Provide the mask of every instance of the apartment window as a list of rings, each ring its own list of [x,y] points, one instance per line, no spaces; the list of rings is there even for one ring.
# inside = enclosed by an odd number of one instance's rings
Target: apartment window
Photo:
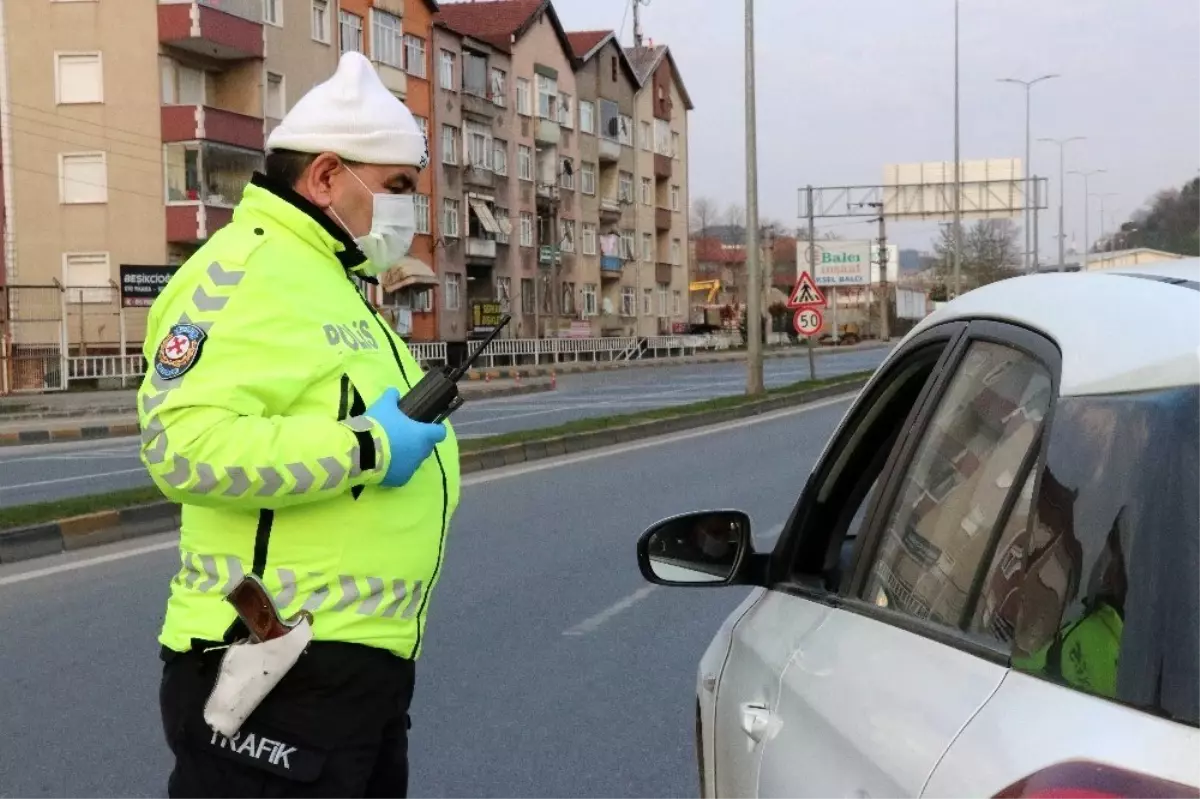
[[[644,206],[653,206],[653,181],[649,178],[641,178],[641,201]]]
[[[644,262],[654,262],[654,239],[653,234],[647,233],[642,233],[642,246],[641,257]]]
[[[493,214],[499,230],[495,237],[497,244],[509,244],[512,229],[509,210],[501,207],[495,207]]]
[[[579,106],[580,123],[579,127],[581,132],[591,134],[595,134],[595,105],[589,101],[580,101]]]
[[[490,170],[492,166],[492,155],[494,147],[494,143],[491,136],[490,129],[476,123],[466,122],[464,128],[467,144],[467,150],[470,166],[481,169]]]
[[[682,312],[682,296],[680,290],[674,290],[672,293],[672,316],[680,316]]]
[[[426,290],[416,291],[411,292],[411,298],[412,310],[415,312],[429,312],[433,310],[433,296],[434,292],[431,288]]]
[[[445,309],[449,311],[456,311],[460,309],[461,305],[461,275],[452,273],[445,275]]]
[[[624,230],[620,232],[620,257],[624,260],[634,260],[635,240],[633,231]]]
[[[576,312],[575,293],[575,284],[572,282],[562,283],[562,288],[561,309],[563,313],[572,315]]]
[[[496,277],[496,298],[500,303],[502,311],[508,313],[511,309],[511,277]]]
[[[565,94],[560,94],[558,100],[558,120],[560,125],[569,129],[573,129],[574,125],[573,120],[573,112],[572,99],[571,95]]]
[[[431,234],[430,198],[428,195],[420,194],[415,194],[413,199],[416,220],[415,225],[415,232],[421,234]]]
[[[543,75],[536,75],[538,98],[538,116],[544,119],[557,120],[556,102],[558,95],[556,80],[547,77]]]
[[[443,125],[442,132],[442,162],[445,164],[454,165],[458,163],[458,130],[452,126],[447,125]]]
[[[363,22],[362,17],[340,9],[339,14],[339,35],[341,52],[363,52]]]
[[[447,198],[443,200],[443,216],[441,228],[443,237],[448,238],[459,238],[459,201]]]
[[[533,157],[531,148],[525,145],[519,145],[518,150],[518,179],[532,181],[533,179]]]
[[[634,143],[633,140],[633,122],[632,118],[623,114],[618,116],[618,141],[623,145],[632,147]]]
[[[681,139],[680,134],[676,132],[671,132],[671,153],[673,157],[677,159],[681,158]]]
[[[284,81],[284,76],[268,71],[265,104],[265,114],[268,119],[281,120],[286,112],[286,99]]]
[[[566,219],[560,219],[559,223],[560,227],[559,231],[560,237],[559,246],[562,252],[567,253],[575,253],[575,245],[576,225],[574,220]]]
[[[658,307],[659,311],[658,315],[663,317],[667,316],[668,310],[668,294],[669,288],[668,284],[658,284]]]
[[[677,238],[672,240],[671,247],[671,263],[674,265],[680,265],[682,262],[682,244],[680,239]]]
[[[456,89],[454,76],[455,54],[449,51],[442,50],[440,54],[440,84],[442,89],[453,91]]]
[[[405,55],[405,66],[407,73],[415,77],[422,78],[427,77],[425,43],[425,39],[405,33],[404,37]]]
[[[429,137],[429,122],[428,118],[414,114],[414,119],[418,124],[428,143]]]
[[[563,159],[560,180],[560,186],[564,189],[573,191],[575,189],[574,172],[575,174],[573,160],[569,158]]]
[[[58,104],[104,103],[102,58],[99,52],[92,53],[56,53],[55,58],[56,100]]]
[[[330,43],[330,31],[329,4],[328,0],[311,0],[311,35],[312,39],[326,44]]]
[[[161,82],[161,100],[164,105],[204,105],[206,101],[206,82],[207,75],[205,71],[184,65],[164,55],[160,60]]]
[[[653,141],[652,126],[649,121],[643,121],[640,123],[639,136],[641,149],[647,152],[653,152]]]
[[[488,72],[487,61],[485,57],[465,50],[462,55],[462,90],[466,93],[477,97],[486,98],[488,93]]]
[[[655,120],[655,153],[662,155],[671,155],[670,149],[671,145],[671,133],[669,127],[669,123],[664,120]]]
[[[403,69],[404,47],[404,41],[401,18],[393,14],[371,8],[372,31],[371,54],[373,59],[378,62],[399,69]]]
[[[676,185],[672,185],[670,188],[670,204],[671,210],[677,212],[681,210],[681,194],[680,187]]]
[[[263,0],[263,20],[268,24],[278,27],[282,27],[282,8],[283,0]]]
[[[583,312],[583,316],[596,316],[598,312],[597,295],[597,288],[595,284],[584,284],[582,288]]]
[[[528,212],[521,212],[519,217],[520,231],[520,244],[524,247],[532,247],[534,243],[534,222],[532,213]]]
[[[490,75],[490,98],[495,106],[502,108],[506,106],[507,76],[503,70],[492,67]]]
[[[518,78],[516,84],[516,88],[517,110],[519,114],[528,116],[532,114],[531,97],[531,89],[529,79]]]
[[[595,255],[597,251],[597,226],[593,223],[584,223],[582,234],[582,250],[584,255]]]
[[[588,163],[581,164],[581,190],[584,194],[591,195],[595,195],[596,191],[595,178],[595,165]]]
[[[59,186],[60,204],[89,204],[104,203],[108,202],[106,155],[103,151],[90,153],[64,153],[59,156]]]
[[[521,278],[521,309],[522,313],[530,313],[536,308],[535,289],[535,285],[533,279],[529,278]]]
[[[68,289],[67,296],[70,301],[84,303],[109,303],[111,290],[110,283],[111,278],[109,256],[107,252],[101,253],[63,253],[63,286]]]
[[[653,290],[648,288],[643,290],[642,310],[643,316],[649,316],[653,315]]]
[[[495,139],[493,143],[493,170],[496,175],[504,176],[508,174],[507,155],[507,142],[503,140]]]
[[[633,174],[626,172],[619,172],[619,178],[618,201],[624,203],[632,203],[634,199],[633,192]]]
[[[600,136],[615,141],[619,140],[620,115],[618,104],[610,100],[600,99]]]
[[[624,317],[632,317],[636,315],[636,293],[634,288],[626,286],[622,288],[620,307],[620,315]]]

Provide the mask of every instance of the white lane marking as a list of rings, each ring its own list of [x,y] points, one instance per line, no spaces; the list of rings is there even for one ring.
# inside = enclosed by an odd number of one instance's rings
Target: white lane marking
[[[0,486],[0,492],[43,486],[47,485],[68,483],[129,474],[145,473],[145,467],[140,468],[98,472],[69,477],[41,480],[29,483]]]
[[[591,633],[613,618],[647,597],[661,586],[649,584],[628,595],[607,608],[563,632],[563,636],[581,636]],[[755,533],[754,538],[765,540],[773,539],[779,535],[785,525],[781,522],[762,533]]]
[[[599,613],[566,630],[562,634],[566,636],[581,636],[593,632],[609,620],[647,597],[656,590],[659,586],[651,584],[643,587],[615,603]]]
[[[548,469],[552,469],[654,447],[765,423],[846,402],[854,398],[855,393],[833,398],[736,421],[601,449],[560,458],[550,459],[463,477],[462,487],[489,483]],[[105,563],[165,550],[179,545],[174,542],[153,545],[32,571],[21,572],[7,577],[0,577],[0,586],[49,575],[78,570]]]
[[[145,546],[119,552],[30,571],[26,571],[8,576],[0,577],[0,587],[81,569],[138,556],[178,548],[178,541],[172,541]]]

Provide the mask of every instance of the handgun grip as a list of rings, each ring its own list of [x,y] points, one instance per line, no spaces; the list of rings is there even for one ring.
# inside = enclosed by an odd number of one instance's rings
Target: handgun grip
[[[254,641],[261,642],[281,637],[289,632],[291,625],[283,619],[273,599],[263,583],[253,575],[246,575],[230,592],[226,598],[232,605]]]

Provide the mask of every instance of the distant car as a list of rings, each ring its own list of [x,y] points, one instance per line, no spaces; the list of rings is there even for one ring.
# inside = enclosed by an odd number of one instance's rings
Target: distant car
[[[965,294],[925,319],[896,347],[853,403],[810,475],[772,552],[753,551],[750,516],[740,511],[706,511],[665,520],[644,533],[638,544],[638,565],[648,580],[665,586],[757,586],[722,626],[700,662],[695,708],[701,795],[728,797],[1200,796],[1200,275],[1200,258],[1100,272],[1037,275],[1007,280]]]

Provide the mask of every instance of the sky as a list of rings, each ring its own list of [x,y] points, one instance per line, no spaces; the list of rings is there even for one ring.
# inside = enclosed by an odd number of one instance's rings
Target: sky
[[[1090,195],[1104,195],[1104,229],[1113,229],[1161,189],[1179,186],[1200,173],[1200,4],[1193,0],[960,0],[960,149],[963,160],[1025,157],[1025,89],[997,80],[1060,73],[1032,89],[1033,173],[1049,177],[1049,208],[1040,213],[1039,242],[1043,263],[1057,251],[1059,147],[1035,139],[1087,136],[1066,146],[1066,170],[1107,170],[1090,178]],[[880,184],[886,164],[953,160],[954,0],[755,0],[759,214],[796,227],[799,187]],[[707,197],[720,205],[745,204],[744,7],[743,0],[651,0],[641,10],[645,38],[670,46],[695,107],[689,118],[690,198]],[[554,0],[566,29],[616,29],[626,45],[632,41],[631,0]],[[1064,217],[1068,248],[1084,240],[1084,179],[1067,175]],[[929,250],[938,223],[897,221],[888,227],[891,242]],[[877,225],[840,219],[817,225],[846,239],[876,236]],[[1092,197],[1089,214],[1091,239],[1100,236],[1100,198]]]

